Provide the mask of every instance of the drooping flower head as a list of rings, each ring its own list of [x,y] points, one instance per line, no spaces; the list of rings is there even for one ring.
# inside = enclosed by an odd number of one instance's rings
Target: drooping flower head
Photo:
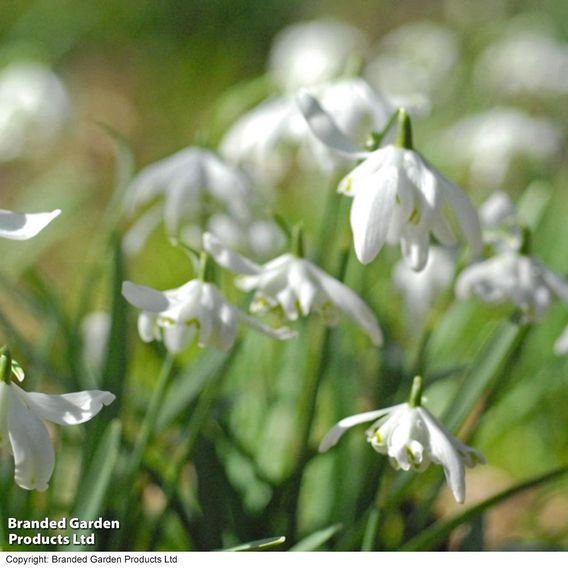
[[[362,299],[343,283],[327,274],[313,263],[297,254],[288,253],[280,256],[263,265],[259,265],[222,245],[213,235],[206,233],[204,237],[204,247],[220,265],[240,275],[235,282],[242,291],[255,291],[254,299],[251,305],[251,312],[264,312],[279,309],[287,320],[296,320],[300,316],[306,316],[313,311],[321,313],[327,323],[333,325],[337,323],[337,312],[341,312],[365,331],[376,345],[382,344],[382,334],[375,315]]]
[[[412,149],[412,144],[409,117],[403,109],[399,111],[399,126],[396,143],[371,151],[363,151],[352,143],[339,129],[332,118],[311,95],[304,91],[298,97],[298,102],[307,121],[315,135],[337,153],[364,160],[340,182],[338,191],[353,198],[350,218],[357,258],[364,264],[372,262],[387,241],[391,244],[400,243],[403,256],[413,270],[422,270],[426,264],[432,235],[444,246],[454,246],[457,242],[455,230],[452,226],[456,221],[459,230],[469,244],[473,254],[479,254],[482,246],[481,231],[477,212],[463,191],[426,162],[420,154]]]
[[[484,463],[485,459],[481,452],[465,445],[448,432],[440,423],[421,403],[422,378],[416,377],[412,394],[409,402],[378,410],[363,413],[345,418],[336,424],[323,439],[319,447],[320,452],[324,452],[336,444],[347,429],[362,423],[375,421],[367,431],[367,440],[377,452],[388,456],[394,469],[425,471],[431,463],[442,465],[448,485],[457,503],[463,503],[465,499],[465,466],[472,467],[478,463]]]
[[[226,301],[217,287],[201,278],[197,278],[188,282],[180,287],[162,292],[154,289],[129,282],[123,282],[122,293],[128,302],[142,311],[138,319],[138,329],[141,339],[147,343],[154,340],[163,341],[168,351],[175,353],[182,352],[197,336],[200,347],[211,346],[221,351],[228,351],[236,340],[238,324],[242,322],[254,329],[272,338],[284,340],[294,337],[295,333],[287,328],[273,329],[248,316]]]
[[[54,450],[48,431],[43,422],[45,420],[62,425],[71,425],[80,424],[89,420],[99,413],[103,407],[112,403],[115,397],[111,392],[94,390],[58,395],[52,395],[24,391],[12,379],[23,380],[23,372],[18,364],[12,360],[8,350],[4,347],[0,351],[0,447],[7,447],[14,457],[15,465],[15,481],[23,489],[43,491],[47,489],[55,464]]]

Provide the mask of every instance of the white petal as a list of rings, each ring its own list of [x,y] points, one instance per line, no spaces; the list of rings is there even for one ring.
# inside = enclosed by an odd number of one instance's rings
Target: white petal
[[[542,276],[546,283],[552,290],[564,303],[568,304],[568,280],[555,272],[538,263],[542,273]]]
[[[122,241],[122,246],[125,253],[129,255],[134,255],[140,252],[150,236],[162,220],[162,209],[161,204],[157,204],[141,216],[126,233]]]
[[[203,234],[203,247],[215,260],[220,266],[238,274],[247,275],[256,275],[262,273],[262,267],[231,250],[223,246],[219,239],[210,233]]]
[[[54,452],[51,440],[44,424],[21,400],[14,389],[9,388],[10,406],[8,417],[9,436],[15,463],[15,479],[17,484],[24,489],[42,491],[46,490],[54,468]]]
[[[564,355],[568,353],[568,325],[564,330],[562,334],[557,340],[554,345],[554,351],[556,355]]]
[[[147,312],[141,312],[138,318],[137,325],[139,335],[143,342],[148,343],[160,339],[160,333],[159,328],[156,321],[157,316],[154,315]]]
[[[317,267],[312,264],[310,268],[315,274],[322,288],[331,301],[336,306],[349,318],[369,335],[375,345],[381,345],[383,341],[383,337],[376,316],[364,301],[348,287],[339,281],[333,278]]]
[[[222,351],[228,351],[234,344],[237,332],[238,319],[235,308],[226,304],[221,307],[219,318],[219,330],[217,336],[217,348]]]
[[[0,237],[16,240],[26,240],[35,236],[49,224],[54,219],[62,212],[58,209],[48,213],[25,214],[21,213],[17,213],[5,210],[0,210]]]
[[[356,425],[367,422],[373,421],[393,411],[403,405],[398,405],[387,408],[363,413],[345,418],[341,420],[328,432],[319,445],[319,452],[324,452],[336,444],[345,432],[347,430]]]
[[[403,229],[401,237],[401,246],[403,255],[405,260],[411,269],[417,272],[422,271],[427,263],[429,250],[429,235],[427,231],[417,226],[408,223]]]
[[[348,138],[341,132],[333,120],[321,106],[315,98],[306,91],[302,89],[296,97],[297,103],[312,132],[320,140],[327,146],[338,153],[354,159],[367,157],[369,152],[361,150]]]
[[[445,178],[440,173],[436,172],[439,177],[440,185],[444,196],[451,205],[461,230],[469,245],[473,254],[477,256],[481,252],[483,245],[481,230],[478,214],[468,197],[461,189]]]
[[[187,347],[193,338],[196,330],[194,325],[190,326],[182,324],[177,324],[163,327],[163,341],[166,348],[170,353],[180,353]]]
[[[74,425],[83,423],[89,420],[99,413],[102,408],[112,403],[115,399],[115,395],[107,391],[94,390],[71,393],[60,395],[50,395],[33,392],[26,392],[13,383],[12,387],[24,403],[36,414],[42,418],[61,425]]]
[[[440,423],[423,407],[419,407],[418,411],[423,419],[427,427],[430,439],[430,449],[433,462],[442,464],[447,482],[455,498],[458,503],[463,503],[465,499],[465,475],[464,464],[459,452],[453,443],[454,437],[442,427]]]
[[[354,241],[355,251],[360,263],[367,264],[375,258],[381,249],[386,238],[396,202],[398,175],[396,168],[390,168],[367,178],[365,189],[359,187],[353,201],[350,214],[350,218]]]
[[[151,312],[158,313],[164,311],[170,306],[170,302],[164,293],[146,286],[138,285],[128,281],[124,281],[122,287],[122,294],[128,302],[139,309]]]

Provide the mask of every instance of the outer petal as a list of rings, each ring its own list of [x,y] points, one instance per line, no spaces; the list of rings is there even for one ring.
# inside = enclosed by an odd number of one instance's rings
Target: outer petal
[[[12,383],[13,388],[23,403],[35,414],[46,420],[62,425],[73,425],[80,424],[89,420],[99,413],[102,408],[112,403],[115,399],[115,395],[107,391],[94,390],[58,395],[50,395],[33,392],[26,392],[16,385]]]
[[[166,349],[171,353],[178,353],[184,350],[191,341],[195,333],[195,326],[188,326],[184,324],[177,324],[169,326],[163,327],[163,339]]]
[[[428,431],[430,439],[430,446],[432,461],[443,466],[446,479],[449,486],[455,498],[458,503],[463,503],[465,499],[465,477],[464,464],[459,452],[453,443],[454,437],[443,428],[439,422],[423,407],[419,407],[418,411],[423,419]]]
[[[336,306],[348,317],[356,324],[362,328],[371,338],[375,345],[381,345],[383,341],[383,337],[375,315],[364,301],[348,287],[344,284],[328,275],[322,270],[312,264],[310,268],[315,275],[322,289],[332,302]]]
[[[319,445],[319,451],[324,452],[336,444],[345,432],[352,427],[359,424],[376,420],[383,416],[396,410],[403,405],[397,405],[386,408],[354,415],[341,420],[329,431]]]
[[[54,452],[51,440],[44,424],[22,401],[15,390],[11,387],[9,391],[10,406],[8,417],[8,424],[9,436],[15,463],[15,479],[17,484],[24,489],[42,491],[46,490],[54,468]]]
[[[320,140],[331,149],[338,153],[354,159],[367,157],[370,153],[360,149],[348,138],[341,132],[333,120],[321,106],[318,101],[305,90],[301,90],[296,98],[297,103],[312,132]]]
[[[355,195],[351,209],[350,218],[354,241],[355,251],[360,263],[367,264],[375,258],[384,244],[396,202],[398,178],[397,170],[393,167],[371,176],[367,179],[365,188],[360,187]]]
[[[0,210],[0,237],[16,240],[26,240],[35,236],[41,231],[54,219],[62,212],[58,209],[48,213],[25,214],[12,212],[5,210]]]
[[[138,285],[128,281],[124,281],[122,287],[122,294],[128,302],[139,309],[155,313],[163,312],[170,306],[170,302],[165,294],[149,287]]]
[[[440,187],[445,198],[450,203],[462,232],[469,244],[474,255],[480,254],[483,245],[481,229],[478,214],[467,196],[464,192],[441,174],[436,172],[440,182]]]
[[[239,274],[252,276],[260,274],[263,270],[262,267],[246,258],[223,246],[219,239],[212,234],[207,232],[203,236],[203,244],[204,248],[215,260],[222,267]]]
[[[568,280],[555,272],[545,267],[542,264],[538,263],[537,264],[541,270],[542,276],[546,283],[552,290],[564,303],[568,304]]]
[[[568,353],[568,325],[561,335],[556,341],[554,345],[554,352],[558,355],[564,355]]]

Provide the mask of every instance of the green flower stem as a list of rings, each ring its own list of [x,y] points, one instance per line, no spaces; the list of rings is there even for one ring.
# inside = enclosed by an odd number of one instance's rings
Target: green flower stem
[[[305,254],[304,240],[303,233],[303,223],[299,222],[293,226],[292,230],[291,241],[291,252],[296,256],[300,258],[304,258]]]
[[[7,384],[11,384],[12,362],[10,352],[7,346],[2,346],[0,349],[0,380]]]
[[[174,362],[174,356],[168,353],[164,360],[157,383],[151,397],[143,422],[126,466],[124,477],[124,493],[129,496],[124,501],[124,507],[122,511],[122,518],[124,519],[129,516],[135,497],[135,478],[140,468],[145,451],[154,431],[158,415],[165,396],[166,388],[170,378]]]
[[[398,127],[395,144],[397,147],[409,150],[413,150],[412,130],[410,118],[408,114],[404,108],[400,108],[397,115]]]
[[[307,465],[314,453],[310,445],[311,434],[316,412],[316,404],[320,388],[332,357],[332,331],[328,326],[323,333],[319,355],[316,360],[314,367],[310,367],[300,398],[300,407],[297,420],[299,435],[299,443],[296,461],[296,469],[290,478],[286,497],[288,505],[287,515],[288,519],[287,536],[292,543],[296,541],[299,498],[303,476]],[[340,281],[344,279],[349,256],[348,251],[343,255],[338,277]]]
[[[206,385],[200,395],[195,409],[192,413],[186,429],[181,437],[184,441],[173,460],[165,477],[167,485],[164,489],[165,501],[162,513],[153,520],[149,531],[151,539],[147,550],[155,550],[165,525],[165,517],[170,513],[170,506],[175,500],[183,468],[188,461],[195,448],[202,430],[210,415],[210,411],[216,400],[233,361],[240,348],[240,343],[236,342],[216,377]]]
[[[409,402],[410,406],[417,407],[421,406],[422,397],[423,393],[423,380],[421,376],[416,376],[413,381]]]

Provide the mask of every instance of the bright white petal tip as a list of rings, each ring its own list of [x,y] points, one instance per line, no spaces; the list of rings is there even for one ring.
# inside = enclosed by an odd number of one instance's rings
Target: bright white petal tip
[[[51,212],[45,213],[35,213],[29,214],[21,213],[17,213],[5,210],[0,210],[0,237],[15,240],[24,240],[31,239],[44,229],[47,225],[62,212],[58,209]]]

